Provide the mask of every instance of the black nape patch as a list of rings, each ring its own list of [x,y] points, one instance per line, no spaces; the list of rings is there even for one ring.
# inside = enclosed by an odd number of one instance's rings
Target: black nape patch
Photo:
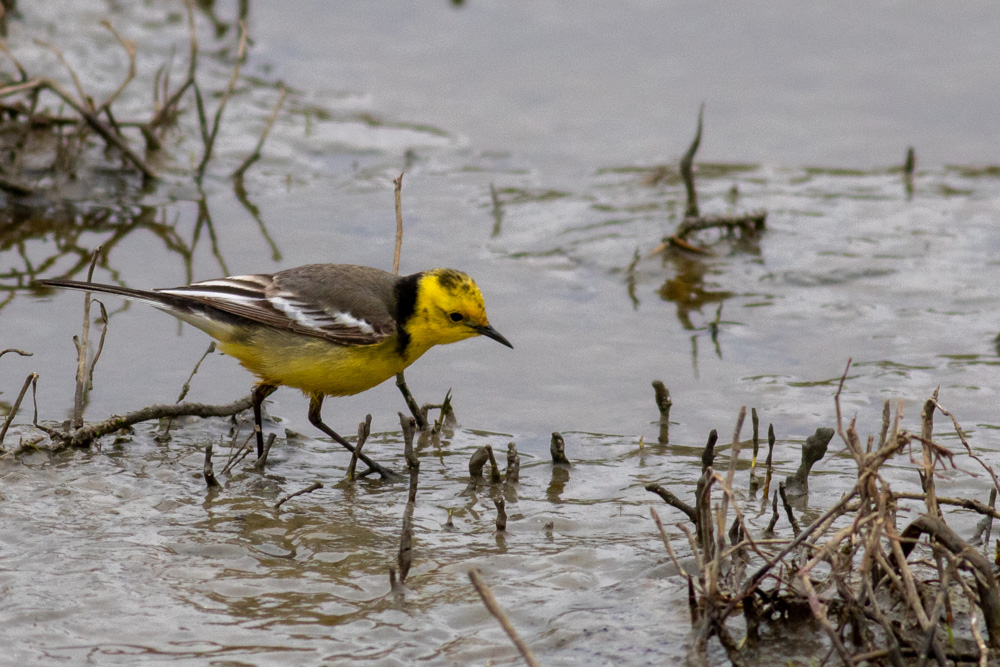
[[[403,357],[411,338],[403,325],[414,315],[416,304],[418,283],[424,274],[418,273],[400,279],[396,284],[394,289],[397,302],[395,317],[397,324],[397,352]]]

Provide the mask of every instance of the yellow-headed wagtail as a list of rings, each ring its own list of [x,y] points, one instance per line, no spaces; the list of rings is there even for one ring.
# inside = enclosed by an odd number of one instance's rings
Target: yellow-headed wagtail
[[[232,356],[260,379],[251,392],[259,457],[262,453],[261,402],[280,385],[298,388],[310,396],[308,419],[312,424],[353,452],[354,448],[321,420],[323,397],[351,395],[366,391],[402,371],[434,345],[451,343],[482,334],[512,348],[506,338],[489,325],[480,289],[468,275],[452,269],[435,269],[402,277],[374,268],[352,265],[311,264],[274,273],[227,277],[169,289],[145,290],[75,281],[43,280],[41,284],[85,291],[109,293],[147,302],[202,330],[219,341],[219,350]],[[359,457],[372,468],[384,474],[383,469],[363,454]]]

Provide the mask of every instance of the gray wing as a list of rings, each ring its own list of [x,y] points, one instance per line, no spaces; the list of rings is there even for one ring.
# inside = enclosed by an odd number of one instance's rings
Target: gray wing
[[[182,298],[265,325],[327,340],[344,345],[368,345],[377,343],[396,333],[394,285],[397,278],[391,274],[367,267],[340,265],[309,265],[271,274],[244,275],[204,281],[181,287],[155,290],[160,293]]]

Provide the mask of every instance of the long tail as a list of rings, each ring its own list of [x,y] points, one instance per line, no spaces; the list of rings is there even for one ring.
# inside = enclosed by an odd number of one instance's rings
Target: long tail
[[[77,281],[59,280],[39,280],[39,284],[54,287],[116,295],[150,304],[196,327],[223,342],[231,338],[235,330],[233,326],[245,323],[244,318],[226,312],[193,298],[150,290],[143,290],[118,286]]]
[[[38,284],[55,287],[84,291],[112,294],[145,302],[169,310],[187,310],[187,303],[182,299],[150,290],[143,290],[112,285],[92,283],[88,282],[63,280],[38,280]]]

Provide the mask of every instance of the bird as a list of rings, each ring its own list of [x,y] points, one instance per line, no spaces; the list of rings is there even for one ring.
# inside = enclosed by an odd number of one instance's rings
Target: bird
[[[263,454],[261,402],[281,385],[298,389],[309,397],[308,419],[314,426],[351,451],[355,448],[321,420],[323,398],[358,394],[376,386],[404,370],[435,345],[447,344],[478,336],[488,337],[511,349],[513,345],[489,323],[480,287],[465,272],[441,267],[402,277],[373,267],[342,264],[311,264],[270,273],[230,276],[177,287],[148,290],[88,282],[54,279],[37,281],[45,286],[111,294],[147,303],[199,329],[218,341],[217,349],[233,357],[258,378],[251,392],[258,456]],[[384,477],[387,471],[363,454],[358,457]]]

